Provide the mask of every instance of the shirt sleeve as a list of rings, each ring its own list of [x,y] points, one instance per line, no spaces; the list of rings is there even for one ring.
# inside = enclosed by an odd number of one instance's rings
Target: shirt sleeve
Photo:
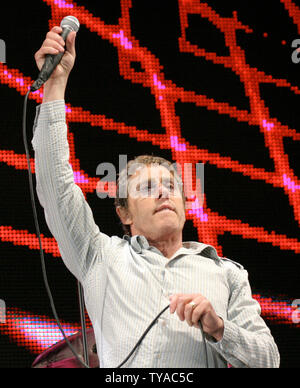
[[[47,224],[58,244],[62,258],[67,267],[80,282],[84,282],[88,272],[97,260],[102,260],[104,256],[104,249],[108,247],[111,242],[110,237],[101,233],[93,218],[92,212],[79,186],[75,183],[73,170],[69,162],[69,145],[67,139],[67,129],[65,113],[65,100],[58,100],[49,103],[45,103],[37,107],[37,113],[34,126],[34,134],[32,142],[35,153],[35,169],[37,185],[37,193],[41,206],[43,207]]]
[[[217,342],[213,341],[211,337],[207,337],[209,343],[232,367],[239,368],[279,368],[280,360],[278,349],[269,329],[260,315],[261,311],[259,303],[252,298],[251,288],[248,279],[248,272],[243,269],[234,269],[231,273],[231,280],[233,283],[231,295],[229,302],[227,319],[223,318],[224,322],[224,332],[222,340]]]

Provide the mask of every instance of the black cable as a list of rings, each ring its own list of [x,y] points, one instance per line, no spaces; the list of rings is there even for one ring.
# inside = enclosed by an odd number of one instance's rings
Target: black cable
[[[28,167],[29,184],[30,190],[30,195],[33,213],[35,226],[39,244],[40,258],[41,256],[42,271],[45,287],[49,298],[51,307],[54,317],[61,332],[66,342],[73,354],[80,363],[84,368],[90,368],[87,364],[80,359],[80,357],[74,349],[63,330],[62,326],[58,317],[50,288],[48,282],[45,261],[41,238],[40,229],[37,214],[34,192],[32,173],[29,149],[27,141],[26,124],[27,109],[27,105],[28,97],[31,91],[30,89],[25,96],[23,111],[23,139],[25,150]]]
[[[161,311],[151,323],[142,335],[135,346],[126,358],[117,368],[121,368],[128,360],[132,355],[141,343],[142,341],[150,330],[154,325],[159,318],[170,306],[171,305],[168,305]],[[199,319],[199,324],[202,335],[204,347],[205,358],[205,362],[206,368],[209,368],[208,361],[208,357],[206,339],[203,330],[202,325],[200,320]]]
[[[206,340],[203,329],[201,321],[199,319],[199,324],[202,335],[202,336],[204,347],[205,358],[205,362],[206,368],[209,368],[208,359],[207,345]]]
[[[137,343],[133,349],[126,358],[117,368],[121,368],[127,361],[130,358],[137,348],[141,343],[144,338],[150,330],[154,325],[158,319],[170,306],[171,305],[168,305],[161,311],[151,323],[140,338]]]

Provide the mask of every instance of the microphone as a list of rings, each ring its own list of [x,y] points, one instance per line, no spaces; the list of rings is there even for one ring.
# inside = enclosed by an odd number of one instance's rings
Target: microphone
[[[41,70],[37,79],[33,84],[30,89],[31,92],[37,91],[50,77],[56,67],[60,62],[64,54],[64,52],[55,55],[51,54],[46,55],[45,62]],[[73,16],[66,16],[61,22],[60,26],[63,30],[61,36],[65,42],[70,32],[74,31],[78,32],[79,28],[80,28],[80,24],[77,18]]]

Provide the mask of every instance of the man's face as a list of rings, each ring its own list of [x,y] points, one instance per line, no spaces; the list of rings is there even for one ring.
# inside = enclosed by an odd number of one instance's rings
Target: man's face
[[[145,166],[137,170],[129,179],[128,192],[128,207],[127,218],[122,220],[123,223],[131,225],[132,235],[144,235],[147,239],[156,240],[170,237],[181,233],[185,222],[185,213],[184,204],[181,192],[181,188],[178,182],[166,167],[159,165],[153,165],[149,166]]]

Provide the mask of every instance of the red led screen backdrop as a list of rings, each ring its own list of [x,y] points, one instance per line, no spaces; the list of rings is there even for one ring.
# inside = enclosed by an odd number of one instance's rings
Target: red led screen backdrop
[[[224,1],[177,0],[152,1],[136,0],[83,1],[35,0],[29,3],[7,4],[1,14],[0,37],[5,54],[0,65],[1,140],[0,151],[1,206],[0,221],[0,367],[29,367],[37,355],[62,338],[53,318],[43,283],[36,235],[30,204],[26,162],[21,133],[23,98],[37,75],[34,56],[49,29],[58,24],[65,15],[74,15],[79,19],[81,27],[76,40],[77,56],[66,94],[66,111],[69,130],[70,158],[76,182],[81,188],[91,206],[97,223],[106,234],[123,234],[113,206],[114,182],[102,183],[96,173],[97,166],[105,161],[119,167],[119,155],[127,155],[128,159],[140,154],[153,153],[178,163],[204,163],[205,185],[203,205],[194,196],[190,196],[184,240],[196,240],[215,246],[219,254],[239,262],[248,270],[254,298],[259,301],[263,315],[279,347],[282,367],[299,366],[300,320],[299,254],[300,194],[299,143],[300,64],[298,60],[296,39],[300,39],[300,2],[287,0],[228,2]],[[39,216],[50,284],[60,318],[68,336],[79,329],[76,281],[61,262],[59,250],[45,223],[43,212],[39,205]],[[43,89],[30,95],[28,110],[28,136],[31,140],[36,106],[42,102]],[[96,191],[109,193],[111,197],[100,199]],[[197,184],[191,173],[193,187]]]

